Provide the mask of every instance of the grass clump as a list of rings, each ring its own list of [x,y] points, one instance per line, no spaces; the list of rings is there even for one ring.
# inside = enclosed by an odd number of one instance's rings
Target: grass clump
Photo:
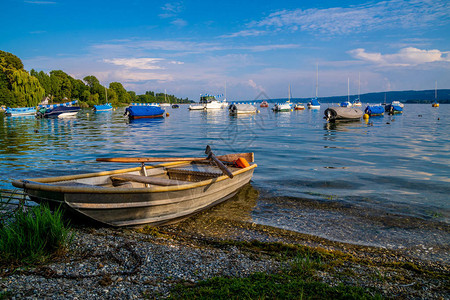
[[[1,224],[0,225],[0,258],[3,262],[31,264],[43,261],[50,256],[56,254],[63,252],[68,244],[72,241],[73,236],[65,225],[62,218],[62,212],[58,209],[53,212],[45,205],[36,206],[26,210],[21,207],[17,209],[11,219]]]
[[[200,282],[194,286],[188,287],[181,285],[177,285],[171,293],[170,298],[173,299],[280,299],[381,299],[381,296],[373,295],[367,291],[359,287],[347,286],[340,284],[336,286],[331,286],[325,283],[291,273],[268,274],[262,273],[255,273],[250,276],[245,278],[233,278],[217,277],[204,281]]]
[[[321,269],[323,264],[319,257],[304,256],[298,253],[293,259],[290,266],[281,270],[280,272],[272,274],[258,272],[244,278],[217,277],[200,282],[194,285],[187,285],[179,284],[171,291],[170,298],[173,299],[286,299],[381,299],[382,297],[372,291],[358,287],[340,284],[333,286],[323,282],[314,276],[315,270]]]

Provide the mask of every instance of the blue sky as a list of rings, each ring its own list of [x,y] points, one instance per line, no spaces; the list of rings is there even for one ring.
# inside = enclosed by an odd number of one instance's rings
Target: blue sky
[[[226,90],[228,100],[255,99],[262,91],[270,98],[287,97],[290,84],[292,97],[311,97],[315,95],[316,65],[319,69],[319,96],[347,95],[347,78],[350,78],[350,94],[357,94],[359,75],[361,93],[395,90],[413,90],[434,89],[436,80],[439,88],[450,88],[450,1],[410,1],[398,0],[376,1],[227,1],[122,1],[2,0],[0,24],[0,50],[10,52],[21,58],[27,70],[49,71],[60,69],[79,80],[88,75],[95,75],[104,86],[115,81],[121,82],[127,90],[134,90],[139,94],[149,90],[168,93],[197,100],[202,93],[221,94]]]

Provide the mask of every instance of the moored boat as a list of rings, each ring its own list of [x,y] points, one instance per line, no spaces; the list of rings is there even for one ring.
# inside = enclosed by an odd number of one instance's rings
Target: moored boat
[[[205,109],[205,105],[203,104],[192,104],[189,106],[189,110],[203,110]]]
[[[385,110],[383,106],[381,105],[368,105],[365,109],[365,111],[364,112],[370,116],[380,116],[384,115]]]
[[[36,108],[34,107],[27,107],[11,108],[7,107],[5,111],[6,116],[22,116],[31,115],[35,115],[36,111]]]
[[[342,120],[348,120],[346,121],[356,120],[360,119],[363,115],[363,111],[357,108],[341,107],[329,107],[324,111],[325,117],[324,117],[327,121],[332,122]]]
[[[299,103],[298,103],[294,105],[294,109],[297,110],[304,110],[305,108],[305,106],[303,104]]]
[[[308,110],[309,109],[320,109],[320,104],[317,98],[313,98],[315,99],[311,99],[311,101],[307,103]]]
[[[432,107],[439,107],[439,104],[437,100],[437,80],[435,83],[435,99],[433,103],[432,102]]]
[[[99,112],[112,111],[113,108],[111,103],[105,103],[107,104],[96,105],[95,104],[93,108],[94,112]]]
[[[389,113],[390,114],[400,114],[403,112],[403,108],[404,106],[401,102],[397,101],[393,101],[391,104],[387,104],[385,107],[385,111]]]
[[[151,106],[136,106],[130,105],[132,106],[127,107],[124,115],[129,117],[129,119],[133,119],[152,118],[162,118],[165,111],[159,107],[157,106],[149,105]]]
[[[260,107],[269,107],[269,105],[267,101],[263,101],[260,105]]]
[[[62,118],[75,116],[81,109],[79,106],[55,106],[57,107],[49,108],[40,108],[36,114],[36,117],[41,118]]]
[[[286,103],[278,103],[273,106],[272,109],[274,112],[290,112],[292,109],[292,103],[288,102],[284,102]]]
[[[13,185],[24,190],[31,200],[40,203],[48,203],[50,207],[62,207],[75,218],[86,218],[105,224],[113,226],[127,226],[158,225],[174,222],[183,219],[226,200],[232,197],[239,189],[250,181],[257,165],[253,163],[253,153],[233,154],[215,157],[210,151],[208,158],[188,158],[152,158],[123,158],[97,159],[101,161],[142,163],[141,167],[93,173],[45,178],[39,178],[13,181]],[[224,176],[221,161],[232,163],[236,161],[238,166],[225,167],[229,174]],[[143,162],[164,161],[174,160],[174,162],[151,166],[145,166]],[[209,161],[211,157],[215,164]]]
[[[253,114],[258,112],[256,107],[250,104],[231,104],[229,108],[230,114],[231,115],[249,114]]]

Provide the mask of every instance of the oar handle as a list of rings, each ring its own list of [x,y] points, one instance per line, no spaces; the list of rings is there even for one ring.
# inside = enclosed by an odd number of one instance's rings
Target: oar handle
[[[234,176],[230,170],[211,152],[211,149],[208,144],[205,153],[208,154],[207,160],[208,159],[209,159],[213,160],[222,171],[222,172],[230,178],[233,178]]]

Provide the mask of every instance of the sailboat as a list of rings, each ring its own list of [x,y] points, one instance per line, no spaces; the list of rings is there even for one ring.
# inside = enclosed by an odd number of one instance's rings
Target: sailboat
[[[290,102],[291,96],[290,86],[289,84],[288,95],[288,101],[284,103],[280,104],[279,103],[275,104],[272,110],[276,112],[287,112],[291,111],[292,105],[291,100]]]
[[[93,110],[95,111],[93,112],[98,112],[111,111],[112,109],[112,104],[110,103],[108,103],[107,92],[106,86],[105,88],[105,93],[106,103],[104,104],[98,105],[94,105]]]
[[[349,96],[349,77],[348,80],[348,97],[347,101],[344,101],[340,103],[340,106],[343,107],[352,107],[352,105],[349,99],[350,99]]]
[[[359,72],[358,81],[358,98],[354,101],[353,106],[357,107],[361,107],[362,105],[361,101],[360,100],[360,74]]]
[[[160,107],[166,107],[171,106],[170,101],[170,99],[168,103],[167,101],[167,93],[165,88],[164,99],[164,103],[162,103],[161,102]]]
[[[432,107],[439,107],[439,104],[437,100],[437,80],[435,83],[435,99],[433,103],[432,102]]]
[[[225,84],[225,94],[224,94],[225,96],[223,100],[222,99],[221,104],[222,108],[226,108],[228,107],[227,96],[227,92],[226,81]]]
[[[316,91],[315,98],[311,99],[309,103],[308,101],[307,107],[310,109],[320,109],[320,104],[318,100],[318,65],[317,63],[316,76]]]

